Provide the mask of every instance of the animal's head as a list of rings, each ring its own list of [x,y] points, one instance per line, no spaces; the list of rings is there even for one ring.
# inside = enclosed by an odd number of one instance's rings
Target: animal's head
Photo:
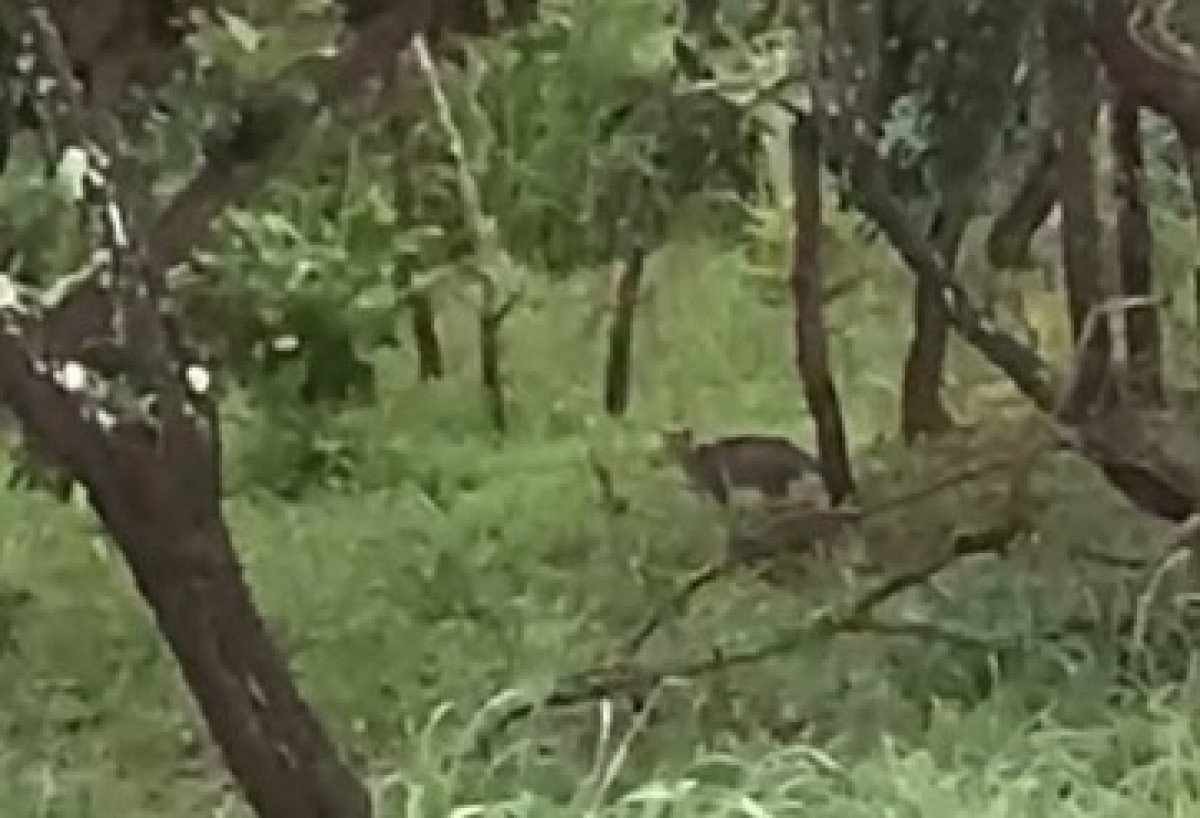
[[[663,453],[671,460],[679,460],[692,450],[694,442],[693,430],[687,426],[664,427],[660,432],[660,440]]]

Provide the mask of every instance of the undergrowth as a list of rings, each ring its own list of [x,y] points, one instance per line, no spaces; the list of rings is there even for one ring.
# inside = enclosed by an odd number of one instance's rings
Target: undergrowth
[[[409,350],[380,353],[378,404],[337,414],[273,417],[243,394],[226,402],[228,518],[257,599],[308,696],[372,788],[383,816],[1060,816],[1171,816],[1200,808],[1191,646],[1185,640],[1141,645],[1164,653],[1149,672],[1132,672],[1121,617],[1134,606],[1137,587],[1127,574],[1074,560],[1080,550],[1146,557],[1166,535],[1132,511],[1085,465],[1059,454],[1040,458],[1021,499],[1031,528],[1006,559],[976,558],[888,606],[899,623],[918,618],[1005,640],[1006,649],[983,650],[927,634],[854,634],[808,640],[760,661],[670,680],[648,692],[650,707],[638,709],[621,692],[570,707],[541,709],[496,729],[514,703],[535,701],[572,673],[610,664],[621,642],[695,569],[722,552],[720,517],[682,489],[655,449],[658,427],[687,421],[702,435],[764,430],[812,441],[792,365],[789,308],[748,275],[745,253],[688,240],[654,257],[637,329],[634,407],[627,420],[608,419],[599,411],[605,323],[593,319],[605,284],[576,279],[544,288],[514,313],[503,334],[513,429],[503,440],[492,433],[475,380],[473,319],[460,305],[439,305],[450,378],[433,385],[416,383]],[[0,815],[17,817],[245,815],[122,563],[86,510],[27,493],[2,493],[0,508]],[[897,497],[959,467],[1011,451],[1037,421],[973,352],[956,347],[948,395],[959,416],[988,430],[912,452],[894,443],[897,378],[907,337],[908,281],[881,249],[831,249],[830,279],[870,272],[855,289],[830,305],[831,349],[866,503]],[[828,568],[791,587],[770,586],[743,572],[706,588],[647,643],[639,660],[652,667],[751,650],[840,593],[858,593],[871,582]],[[1012,499],[1008,473],[958,486],[870,521],[863,544],[884,572],[919,563],[961,533],[995,524]],[[609,472],[623,506],[615,511],[593,474],[598,463]],[[1168,610],[1149,624],[1185,632]],[[851,226],[834,224],[849,247]]]

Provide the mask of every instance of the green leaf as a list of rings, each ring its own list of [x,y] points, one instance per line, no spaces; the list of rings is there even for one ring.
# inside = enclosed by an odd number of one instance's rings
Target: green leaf
[[[264,35],[244,18],[223,8],[219,8],[218,13],[222,19],[225,29],[237,44],[247,53],[252,53],[258,50]]]

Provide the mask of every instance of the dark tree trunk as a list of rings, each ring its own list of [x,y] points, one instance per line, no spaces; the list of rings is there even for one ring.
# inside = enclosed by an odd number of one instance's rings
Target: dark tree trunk
[[[0,396],[52,456],[87,486],[89,498],[128,563],[138,587],[149,604],[220,749],[251,805],[263,818],[357,818],[370,815],[366,792],[346,767],[293,684],[285,661],[263,629],[230,542],[220,509],[219,442],[214,438],[215,410],[198,417],[186,415],[174,398],[166,399],[158,433],[125,422],[108,431],[87,420],[84,400],[31,373],[26,345],[45,346],[32,330],[0,341]]]
[[[645,249],[639,245],[633,248],[617,283],[613,317],[610,329],[608,358],[606,364],[604,390],[604,403],[606,411],[612,416],[622,416],[629,405],[631,386],[631,368],[634,321],[645,260]]]
[[[1178,131],[1184,145],[1193,148],[1200,147],[1200,78],[1193,61],[1174,58],[1161,48],[1147,47],[1141,39],[1134,36],[1131,4],[1126,0],[1093,0],[1094,18],[1090,31],[1092,41],[1103,60],[1109,76],[1123,91],[1132,95],[1142,105],[1152,109],[1169,119]],[[1153,15],[1138,15],[1144,19],[1153,19]]]
[[[816,425],[818,454],[824,483],[832,504],[836,505],[851,495],[854,489],[840,404],[828,363],[827,339],[823,316],[823,272],[820,255],[821,211],[821,157],[819,132],[815,122],[810,119],[795,123],[792,132],[793,185],[795,200],[795,233],[791,285],[795,307],[795,337],[797,366],[803,383],[806,399]]]
[[[1197,247],[1200,248],[1200,147],[1190,147],[1184,146],[1193,204],[1193,221],[1197,236]],[[1198,249],[1192,272],[1194,323],[1200,329],[1200,249]]]
[[[969,295],[946,267],[943,258],[911,223],[903,208],[890,191],[885,170],[873,151],[861,151],[855,159],[857,207],[876,223],[917,279],[931,279],[943,294],[942,304],[957,332],[1011,379],[1016,387],[1042,409],[1049,410],[1055,403],[1049,364],[1034,350],[994,324],[972,302]]]
[[[1152,290],[1152,231],[1142,183],[1145,172],[1140,130],[1139,107],[1129,94],[1119,94],[1114,113],[1113,148],[1116,161],[1116,193],[1119,209],[1118,222],[1121,289],[1125,296],[1149,296]],[[1161,332],[1158,311],[1151,306],[1132,310],[1128,315],[1128,386],[1134,399],[1141,404],[1160,405],[1163,401]]]
[[[507,415],[504,397],[500,361],[501,356],[499,335],[503,317],[502,313],[486,311],[480,313],[479,322],[480,376],[494,429],[502,434],[507,431]]]
[[[1196,210],[1197,229],[1200,234],[1200,105],[1200,77],[1191,61],[1178,59],[1160,50],[1150,47],[1134,34],[1130,6],[1123,0],[1095,0],[1092,40],[1103,61],[1109,77],[1130,102],[1150,108],[1169,119],[1178,132],[1187,161]],[[1194,274],[1197,321],[1200,324],[1200,263]],[[1152,20],[1154,15],[1140,15],[1141,20]]]
[[[1077,343],[1090,311],[1102,301],[1101,273],[1105,262],[1101,248],[1102,232],[1096,209],[1096,189],[1091,142],[1094,131],[1094,113],[1091,105],[1097,80],[1097,66],[1087,50],[1087,25],[1069,0],[1053,0],[1045,10],[1045,28],[1048,47],[1053,121],[1060,149],[1059,170],[1063,217],[1062,246],[1070,319],[1073,333]],[[1065,420],[1079,420],[1101,397],[1107,370],[1109,347],[1107,327],[1102,321],[1084,350],[1079,350],[1078,387],[1072,391],[1072,405],[1062,407]]]
[[[954,422],[942,403],[940,392],[945,362],[949,326],[942,303],[941,288],[930,279],[920,279],[916,283],[914,301],[915,334],[903,369],[901,396],[901,431],[905,440],[911,442],[923,434],[936,435],[952,428]],[[939,212],[931,238],[933,246],[941,256],[948,271],[953,272],[963,231],[966,225],[967,203],[960,197],[953,197],[953,203]]]
[[[114,150],[89,151],[80,216],[83,235],[96,242],[96,280],[80,283],[48,316],[0,306],[0,397],[58,466],[86,487],[89,499],[132,571],[234,776],[254,810],[264,818],[365,818],[371,814],[368,793],[340,757],[294,685],[285,661],[264,630],[230,541],[221,511],[219,422],[206,383],[209,375],[182,341],[183,333],[167,295],[164,270],[181,261],[206,237],[215,216],[231,201],[250,193],[286,155],[316,108],[271,97],[281,108],[273,126],[248,144],[213,145],[196,177],[166,208],[151,230],[144,232],[129,206],[143,191],[121,189],[130,179],[95,157],[116,155]],[[132,27],[159,19],[162,10],[150,0],[88,5],[95,16],[74,30],[70,49],[64,45],[51,15],[41,15],[37,2],[19,11],[3,7],[5,25],[20,17],[20,43],[35,70],[15,71],[10,61],[1,67],[6,90],[26,98],[49,97],[37,107],[37,126],[52,162],[65,145],[92,146],[97,140],[85,130],[86,103],[76,94],[71,72],[84,69],[93,85],[88,103],[99,105],[142,71],[125,58],[146,46],[149,29]],[[364,16],[352,42],[317,79],[323,103],[360,97],[368,77],[387,71],[397,51],[429,21],[429,0],[416,0]],[[86,369],[109,382],[123,376],[155,398],[154,409],[91,393],[66,376]],[[104,42],[91,60],[84,52],[93,33]],[[76,309],[71,318],[56,323],[55,313]],[[119,8],[115,25],[104,16]],[[108,68],[97,60],[112,56]]]
[[[421,292],[413,295],[409,300],[412,311],[412,329],[418,361],[418,376],[421,381],[440,380],[444,375],[444,363],[441,345],[436,329],[435,315],[429,294]]]
[[[337,752],[294,685],[285,660],[264,629],[220,516],[215,513],[184,527],[174,518],[153,521],[110,508],[103,516],[130,565],[138,587],[152,609],[234,777],[242,784],[248,801],[262,818],[366,818],[372,813],[367,794],[352,772],[339,761]],[[177,501],[162,509],[168,514],[181,506]],[[164,476],[156,471],[146,477],[161,480]]]
[[[1032,236],[1046,220],[1058,198],[1058,153],[1054,144],[1053,134],[1047,134],[1032,162],[1022,175],[1022,181],[1009,205],[994,221],[987,237],[986,248],[989,263],[997,269],[1028,266]]]

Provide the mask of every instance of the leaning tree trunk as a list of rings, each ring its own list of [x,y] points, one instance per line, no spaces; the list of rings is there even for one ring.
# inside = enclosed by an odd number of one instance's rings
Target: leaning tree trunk
[[[1097,195],[1091,141],[1094,131],[1094,114],[1091,104],[1097,79],[1097,64],[1087,50],[1087,25],[1070,0],[1053,0],[1045,7],[1045,28],[1049,58],[1053,125],[1060,149],[1059,165],[1060,189],[1063,216],[1062,247],[1070,320],[1075,341],[1087,343],[1080,355],[1078,388],[1072,391],[1072,405],[1063,407],[1063,418],[1069,420],[1081,418],[1101,397],[1107,370],[1109,347],[1107,327],[1102,322],[1088,340],[1080,337],[1089,314],[1102,300],[1102,272],[1105,262],[1101,248],[1102,231],[1097,212]]]
[[[604,387],[604,408],[610,415],[619,416],[624,414],[628,406],[630,397],[633,335],[634,322],[644,268],[646,252],[642,246],[635,244],[617,280],[613,308],[614,312],[609,337],[609,352],[606,364]]]
[[[1145,171],[1139,123],[1139,106],[1130,94],[1120,93],[1115,106],[1112,139],[1116,162],[1115,191],[1117,202],[1121,294],[1128,296],[1150,296],[1152,289],[1152,231],[1142,183]],[[1159,405],[1163,400],[1161,332],[1158,311],[1152,306],[1132,310],[1128,317],[1128,384],[1132,398],[1140,404]]]
[[[12,409],[28,435],[73,478],[82,483],[155,616],[231,772],[262,818],[364,818],[371,813],[367,791],[344,763],[295,686],[284,659],[265,632],[233,550],[221,510],[219,423],[204,364],[188,343],[166,285],[165,270],[185,262],[225,205],[252,192],[286,156],[320,104],[283,97],[253,97],[243,108],[245,126],[223,144],[213,141],[198,173],[145,232],[129,211],[130,201],[150,200],[130,184],[122,156],[85,129],[92,107],[103,108],[102,97],[81,98],[72,71],[82,66],[64,46],[52,14],[37,0],[0,6],[0,24],[24,52],[4,60],[2,104],[31,114],[52,163],[71,145],[86,161],[79,212],[84,234],[94,243],[87,267],[53,308],[20,296],[9,281],[0,310],[0,401]],[[395,55],[431,18],[429,1],[384,6],[362,16],[350,42],[317,78],[321,100],[359,98],[369,78],[390,67]],[[141,21],[161,18],[162,10],[151,0],[123,0],[121,13]],[[136,52],[140,34],[126,44],[119,24],[106,34],[106,50]],[[106,386],[119,380],[152,402],[128,400]],[[253,130],[254,113],[270,109],[272,128]],[[112,4],[94,4],[96,15],[86,26],[100,26]],[[122,76],[142,76],[131,68]]]
[[[1058,153],[1052,132],[1043,138],[1036,154],[1022,174],[1020,184],[1008,205],[993,222],[986,240],[986,251],[989,264],[996,269],[1029,266],[1032,237],[1049,216],[1058,198]]]
[[[791,276],[791,286],[795,307],[795,338],[797,366],[803,383],[806,399],[817,428],[817,445],[824,483],[832,504],[836,505],[851,495],[854,489],[840,404],[828,363],[828,345],[823,313],[823,272],[820,255],[821,213],[821,157],[819,132],[815,122],[811,118],[796,122],[792,130],[792,150],[795,234]]]
[[[293,683],[285,660],[266,632],[232,547],[218,507],[187,508],[194,495],[192,481],[203,462],[192,458],[157,458],[146,448],[125,458],[125,472],[109,473],[105,485],[118,485],[118,492],[91,489],[93,501],[128,562],[139,590],[153,609],[161,632],[178,660],[184,676],[234,776],[259,815],[293,818],[364,818],[372,812],[365,790],[346,766]],[[142,496],[128,496],[129,485],[143,486]]]

